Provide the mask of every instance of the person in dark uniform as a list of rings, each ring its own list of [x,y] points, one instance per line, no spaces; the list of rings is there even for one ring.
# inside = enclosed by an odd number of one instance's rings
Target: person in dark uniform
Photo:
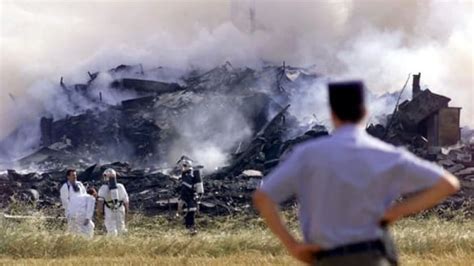
[[[195,225],[195,215],[198,208],[198,201],[204,192],[203,185],[199,170],[193,171],[192,163],[191,160],[185,159],[180,161],[182,174],[181,175],[181,192],[180,199],[184,204],[183,210],[186,212],[184,220],[186,228],[193,234],[197,233]]]
[[[254,204],[271,230],[281,241],[292,256],[303,262],[325,265],[397,265],[397,257],[385,226],[406,216],[430,208],[458,190],[460,186],[457,178],[433,163],[421,159],[404,149],[395,147],[373,137],[366,132],[363,121],[366,114],[364,99],[364,84],[359,81],[329,83],[329,101],[332,113],[332,121],[335,129],[332,135],[303,143],[295,148],[285,161],[264,178],[262,185],[253,195]],[[279,215],[277,205],[287,200],[295,195],[299,205],[299,219],[305,242],[299,242],[290,234]],[[396,204],[396,199],[408,194],[413,195]]]

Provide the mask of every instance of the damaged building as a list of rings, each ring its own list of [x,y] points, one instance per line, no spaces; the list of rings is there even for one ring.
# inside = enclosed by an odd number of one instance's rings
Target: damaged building
[[[387,126],[380,125],[369,127],[369,132],[382,139],[397,145],[403,145],[410,144],[420,148],[452,146],[459,143],[461,139],[461,134],[460,119],[461,107],[449,107],[450,98],[431,92],[429,89],[421,90],[420,83],[421,73],[413,75],[412,83],[412,96],[411,100],[406,100],[398,105],[393,115],[389,116]]]
[[[423,90],[420,89],[420,81],[421,73],[413,76],[412,100],[401,103],[398,108],[399,119],[406,129],[412,129],[427,139],[429,146],[450,146],[456,144],[460,141],[460,107],[449,107],[449,103],[451,99],[445,96],[433,93],[429,89]]]
[[[90,73],[87,83],[69,85],[61,78],[58,94],[62,94],[74,112],[65,115],[47,114],[38,119],[41,138],[35,151],[14,162],[22,169],[35,169],[29,172],[9,170],[0,174],[0,208],[7,208],[12,200],[30,200],[44,207],[59,207],[57,191],[64,180],[64,170],[70,166],[79,169],[79,179],[90,186],[100,186],[100,173],[108,167],[115,169],[129,192],[132,207],[149,214],[168,213],[176,209],[179,182],[173,172],[174,160],[184,154],[176,154],[176,142],[194,145],[211,142],[217,143],[227,156],[226,162],[212,170],[204,164],[206,191],[202,199],[201,208],[203,212],[214,215],[252,212],[250,194],[260,184],[262,177],[278,165],[287,152],[299,143],[329,135],[325,124],[315,121],[304,125],[292,110],[293,99],[301,96],[301,92],[318,89],[313,85],[321,81],[321,76],[311,69],[286,66],[266,66],[261,69],[237,68],[228,63],[206,71],[194,70],[182,72],[160,67],[146,70],[141,66],[120,65],[103,73]],[[413,76],[413,99],[398,104],[394,113],[388,116],[386,124],[372,125],[367,128],[368,132],[388,142],[406,146],[419,155],[437,162],[462,178],[463,190],[448,203],[450,207],[462,207],[474,196],[474,165],[472,159],[474,146],[438,151],[427,158],[428,147],[449,146],[460,142],[460,108],[449,107],[450,98],[420,88],[420,74]],[[9,144],[23,141],[25,134],[19,129],[0,143],[0,151],[8,152]],[[103,74],[110,77],[106,86],[100,80]],[[182,132],[185,124],[192,124],[190,132]],[[230,141],[234,136],[246,130],[243,137]],[[215,136],[225,130],[226,135],[217,140]],[[109,97],[117,93],[123,96],[117,100]],[[173,164],[165,164],[171,153]],[[327,106],[312,106],[316,111]],[[226,120],[235,120],[230,127]],[[195,158],[200,165],[200,158]]]

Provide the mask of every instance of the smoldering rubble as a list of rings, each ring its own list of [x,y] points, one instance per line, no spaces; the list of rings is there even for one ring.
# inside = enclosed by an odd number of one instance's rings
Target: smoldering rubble
[[[101,173],[107,168],[116,169],[119,179],[126,187],[130,195],[132,209],[149,214],[171,213],[176,210],[179,192],[179,175],[174,166],[181,155],[191,156],[197,167],[204,173],[205,193],[200,204],[200,211],[213,215],[223,215],[252,212],[250,195],[259,185],[263,177],[279,164],[294,146],[302,142],[329,135],[327,125],[315,118],[305,123],[293,113],[291,104],[303,91],[314,90],[327,79],[310,69],[286,66],[266,66],[261,69],[235,68],[229,62],[208,71],[195,70],[181,73],[162,67],[146,70],[141,66],[122,65],[104,72],[88,73],[89,79],[85,84],[68,84],[62,77],[57,90],[72,111],[65,115],[49,113],[37,120],[41,138],[34,152],[15,161],[12,168],[0,174],[0,208],[7,209],[15,202],[28,202],[37,207],[59,209],[59,187],[65,180],[65,169],[73,167],[78,169],[80,181],[97,188],[101,183]],[[367,125],[367,131],[380,139],[407,148],[423,158],[436,162],[462,179],[462,190],[441,207],[460,208],[468,206],[468,212],[473,213],[472,201],[474,194],[474,144],[470,133],[462,139],[459,123],[461,108],[448,106],[449,98],[419,87],[420,75],[414,75],[411,99],[396,103],[393,113],[384,114],[384,123]],[[8,157],[10,147],[25,134],[18,129],[0,143],[0,152]],[[208,146],[218,150],[212,154],[206,152]],[[214,155],[220,159],[212,161],[206,160]],[[105,74],[108,78],[106,85],[101,78]],[[328,108],[322,104],[314,110]]]

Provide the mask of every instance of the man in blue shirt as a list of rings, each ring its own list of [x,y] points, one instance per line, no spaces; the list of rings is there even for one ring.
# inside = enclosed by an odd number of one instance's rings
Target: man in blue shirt
[[[389,265],[391,261],[384,240],[386,233],[382,225],[390,224],[403,217],[431,207],[459,189],[459,183],[456,178],[436,165],[418,158],[410,152],[383,142],[367,134],[363,126],[363,122],[366,112],[364,101],[364,86],[361,81],[329,83],[329,100],[332,113],[332,121],[335,129],[332,136],[306,142],[295,148],[288,158],[265,178],[261,187],[254,194],[254,204],[271,230],[282,242],[292,256],[301,261],[321,265]],[[300,243],[289,233],[279,215],[277,205],[295,195],[299,205],[299,216],[304,242]],[[393,204],[402,194],[423,191],[399,203]]]

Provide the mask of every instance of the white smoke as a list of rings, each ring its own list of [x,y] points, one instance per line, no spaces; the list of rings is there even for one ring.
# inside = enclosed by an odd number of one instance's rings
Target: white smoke
[[[331,121],[328,102],[327,91],[326,87],[327,81],[326,79],[321,79],[320,81],[310,85],[307,89],[299,91],[296,95],[292,95],[290,99],[291,108],[290,109],[291,114],[295,116],[298,120],[300,124],[310,126],[316,124],[323,125],[330,129],[331,125]]]
[[[336,78],[356,78],[365,80],[369,88],[379,93],[398,90],[409,72],[422,72],[422,85],[428,85],[431,90],[453,98],[452,106],[462,106],[462,124],[474,127],[473,37],[473,3],[469,1],[322,1],[266,1],[262,0],[244,1],[115,1],[1,1],[0,120],[0,138],[6,136],[22,121],[28,120],[49,108],[53,108],[60,75],[70,84],[88,79],[87,72],[108,69],[120,64],[143,64],[146,69],[160,65],[181,69],[199,67],[208,69],[229,60],[235,66],[259,67],[262,61],[300,65],[316,64],[320,73]],[[255,13],[255,31],[249,35],[246,11],[251,7]],[[314,106],[308,102],[300,112],[311,114]],[[13,95],[17,102],[12,102],[9,93]]]
[[[172,147],[167,158],[169,162],[175,161],[183,155],[186,155],[206,167],[204,171],[213,171],[227,163],[229,155],[232,151],[239,143],[248,139],[252,135],[252,131],[247,120],[242,114],[232,97],[220,96],[213,96],[209,95],[205,100],[187,110],[173,122],[175,128],[178,129],[178,137],[171,146]]]

